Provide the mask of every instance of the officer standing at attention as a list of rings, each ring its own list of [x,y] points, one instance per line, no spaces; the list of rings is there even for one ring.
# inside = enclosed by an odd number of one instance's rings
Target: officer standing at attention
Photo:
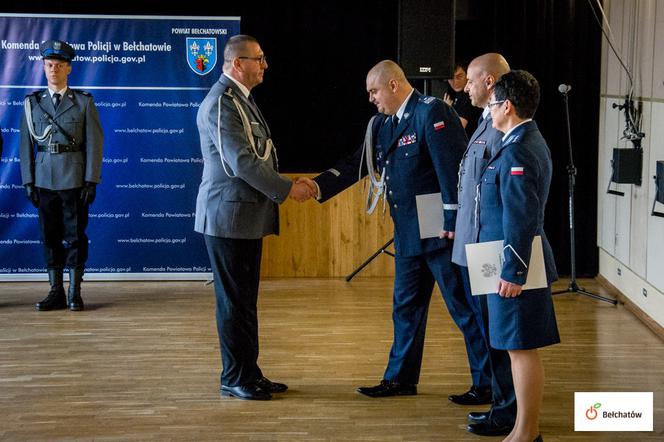
[[[394,224],[395,264],[395,277],[393,293],[393,342],[386,370],[379,385],[359,387],[358,393],[374,398],[417,394],[424,344],[427,316],[434,283],[438,284],[450,314],[464,336],[473,384],[489,387],[490,379],[486,347],[480,327],[466,298],[458,268],[450,262],[457,209],[457,194],[456,187],[458,168],[467,140],[458,115],[442,100],[421,94],[412,87],[401,68],[394,61],[384,60],[373,67],[367,75],[366,86],[370,102],[377,107],[378,114],[369,122],[364,152],[360,149],[311,181],[300,177],[315,188],[319,202],[328,200],[357,181],[358,171],[368,173],[360,164],[365,157],[375,195],[388,203]],[[438,237],[420,238],[416,195],[439,194],[441,198],[440,231]],[[374,171],[379,171],[380,178],[375,177]]]
[[[46,263],[51,288],[46,298],[36,304],[36,310],[43,311],[68,308],[73,311],[83,310],[84,306],[80,292],[80,287],[88,254],[88,238],[85,232],[88,222],[88,210],[96,195],[96,186],[101,180],[103,133],[98,114],[93,98],[89,93],[68,88],[67,81],[72,69],[71,62],[75,55],[74,49],[62,40],[48,40],[40,45],[48,89],[37,91],[27,96],[24,102],[25,112],[21,125],[20,153],[22,181],[28,198],[38,210]],[[69,269],[70,284],[66,298],[63,285],[63,271],[65,267]]]
[[[504,261],[497,292],[487,295],[489,334],[491,347],[509,352],[517,407],[516,420],[513,428],[505,440],[511,442],[524,441],[543,442],[539,430],[539,413],[543,397],[544,381],[544,368],[538,353],[538,348],[559,343],[560,339],[551,293],[551,283],[558,278],[552,250],[544,231],[545,208],[548,197],[552,174],[551,153],[536,124],[532,119],[539,104],[540,90],[538,81],[527,71],[512,71],[505,74],[494,84],[491,100],[486,106],[490,109],[493,127],[504,133],[500,144],[482,172],[477,190],[479,235],[479,242],[502,240]],[[548,287],[535,289],[523,290],[527,277],[533,239],[538,234],[541,238]]]
[[[502,55],[495,53],[488,53],[477,57],[469,64],[465,89],[469,95],[471,102],[475,107],[483,109],[482,117],[475,132],[471,137],[461,163],[459,172],[458,195],[458,208],[455,239],[452,254],[452,261],[459,265],[464,286],[469,302],[474,308],[477,319],[482,325],[491,372],[491,387],[488,391],[492,404],[488,411],[471,411],[468,415],[469,424],[467,428],[469,432],[484,436],[494,436],[510,434],[515,422],[517,405],[512,379],[511,364],[507,351],[495,349],[490,346],[487,299],[486,295],[472,296],[465,248],[466,244],[478,242],[479,226],[477,215],[476,189],[482,172],[493,155],[500,146],[503,133],[493,127],[489,104],[495,84],[504,74],[510,71],[509,65]],[[459,396],[450,396],[450,401],[463,405],[478,405],[484,402],[471,400],[479,396],[476,386],[472,386],[468,392]]]

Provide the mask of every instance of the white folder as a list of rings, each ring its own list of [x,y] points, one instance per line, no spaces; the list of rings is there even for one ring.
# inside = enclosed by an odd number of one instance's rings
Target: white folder
[[[498,286],[503,265],[503,253],[515,253],[507,248],[503,251],[504,247],[502,240],[470,244],[465,244],[472,295],[479,295],[497,292]],[[545,268],[541,236],[534,236],[526,282],[523,286],[523,290],[548,287]]]
[[[440,192],[436,193],[416,195],[416,204],[419,230],[421,239],[438,237],[443,227],[443,204]]]

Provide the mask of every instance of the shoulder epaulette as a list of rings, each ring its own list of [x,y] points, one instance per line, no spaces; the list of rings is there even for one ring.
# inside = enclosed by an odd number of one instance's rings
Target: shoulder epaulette
[[[37,97],[39,95],[43,92],[41,91],[34,91],[26,95],[26,98],[33,96]]]
[[[432,96],[424,96],[420,97],[419,101],[425,104],[430,104],[437,100],[437,98]]]
[[[92,94],[86,91],[82,90],[74,89],[70,89],[75,93],[77,93],[86,96],[91,97],[92,95]]]

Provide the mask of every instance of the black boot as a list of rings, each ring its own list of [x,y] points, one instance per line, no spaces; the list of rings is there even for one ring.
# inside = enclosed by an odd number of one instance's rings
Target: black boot
[[[83,301],[80,294],[81,288],[81,283],[83,275],[83,269],[69,269],[69,274],[70,278],[69,287],[67,295],[67,303],[70,311],[80,311],[84,310],[84,306]]]
[[[49,281],[51,288],[46,298],[35,304],[36,311],[48,311],[52,310],[65,309],[67,306],[63,284],[63,276],[62,269],[48,269]]]

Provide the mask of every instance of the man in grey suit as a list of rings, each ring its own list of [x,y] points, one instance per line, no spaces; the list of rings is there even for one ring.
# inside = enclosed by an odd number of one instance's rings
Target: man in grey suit
[[[263,237],[279,231],[278,204],[283,203],[289,195],[300,202],[311,197],[311,190],[303,183],[296,184],[286,176],[279,174],[276,151],[272,143],[270,130],[249,92],[263,81],[264,72],[268,66],[264,53],[256,39],[246,35],[238,35],[229,39],[224,49],[223,73],[201,104],[197,117],[204,167],[196,205],[195,231],[203,233],[214,276],[216,303],[216,316],[222,361],[221,394],[249,400],[270,400],[272,393],[287,391],[287,385],[273,382],[264,377],[257,363],[259,346],[258,341],[257,302]]]
[[[485,338],[491,370],[491,388],[493,404],[489,411],[473,412],[468,413],[468,431],[479,435],[490,436],[504,435],[510,432],[514,424],[516,416],[516,399],[512,379],[509,356],[505,350],[496,350],[489,345],[488,313],[486,295],[472,296],[470,286],[465,248],[465,244],[478,242],[479,228],[476,197],[476,188],[479,183],[482,172],[495,152],[500,146],[503,133],[493,128],[489,106],[490,97],[495,84],[499,78],[510,70],[508,63],[499,53],[488,53],[475,58],[468,67],[468,80],[465,88],[474,106],[484,109],[477,128],[471,137],[461,163],[459,173],[458,196],[459,200],[456,228],[456,235],[453,247],[452,261],[460,266],[462,278],[469,302],[474,309]]]
[[[88,254],[88,238],[85,232],[88,222],[89,205],[95,200],[96,186],[101,180],[103,133],[93,96],[86,92],[68,88],[67,79],[72,70],[71,62],[75,55],[74,49],[63,41],[49,40],[40,45],[48,88],[28,95],[24,101],[25,111],[21,126],[20,151],[22,181],[28,198],[38,210],[47,268],[51,287],[47,297],[35,305],[38,311],[70,308],[73,312],[83,310],[84,305],[79,291]],[[63,284],[63,270],[66,266],[69,270],[70,283],[66,299]]]

